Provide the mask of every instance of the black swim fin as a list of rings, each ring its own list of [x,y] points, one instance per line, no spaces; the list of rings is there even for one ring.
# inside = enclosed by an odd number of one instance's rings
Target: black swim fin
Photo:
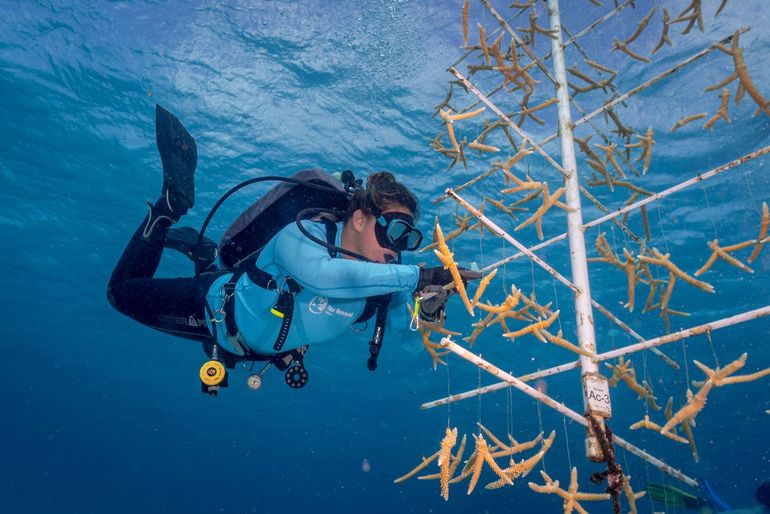
[[[198,243],[199,234],[197,230],[191,227],[178,227],[169,230],[164,243],[164,247],[178,251],[188,257],[195,265],[197,271],[212,271],[218,269],[214,263],[218,253],[218,245],[212,240],[204,236],[199,246]]]
[[[161,158],[163,170],[163,186],[161,200],[164,201],[173,219],[177,220],[193,206],[195,197],[194,176],[197,163],[197,147],[194,139],[175,116],[160,106],[156,104],[156,143]]]

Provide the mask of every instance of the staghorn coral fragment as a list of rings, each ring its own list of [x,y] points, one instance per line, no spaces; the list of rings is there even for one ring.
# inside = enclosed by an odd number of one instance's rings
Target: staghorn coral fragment
[[[583,60],[590,66],[598,70],[609,74],[613,77],[617,76],[618,72],[615,70],[607,66],[600,63],[587,58]],[[590,134],[588,137],[591,138]]]
[[[753,270],[729,254],[732,252],[745,248],[754,244],[753,240],[746,241],[726,247],[720,247],[716,238],[707,244],[712,251],[712,254],[704,265],[694,273],[694,276],[699,276],[708,271],[718,258],[721,258],[730,264],[740,269],[749,273],[753,273]]]
[[[457,226],[458,227],[444,237],[444,241],[447,242],[458,236],[467,230],[473,229],[475,227],[469,223],[473,219],[471,215],[462,216],[455,215]],[[436,231],[435,227],[437,222],[437,218],[434,222],[434,233],[433,242],[420,249],[419,254],[438,247],[439,243],[436,236]]]
[[[708,377],[706,381],[692,383],[698,387],[702,387],[709,382],[717,387],[721,387],[725,385],[754,381],[765,376],[770,375],[770,367],[747,375],[729,376],[733,373],[744,366],[747,356],[746,352],[737,359],[723,368],[717,368],[713,370],[696,360],[693,361]]]
[[[542,459],[552,445],[555,437],[555,431],[552,431],[548,438],[542,440],[540,449],[536,454],[529,458],[514,463],[512,458],[509,466],[502,471],[511,482],[517,478],[528,475],[531,471]],[[501,478],[496,481],[486,485],[484,489],[498,489],[509,483]],[[536,440],[528,442],[521,445],[528,445]],[[542,439],[542,433],[537,437]]]
[[[467,436],[463,435],[460,445],[457,452],[453,457],[448,471],[448,475],[450,479],[449,483],[452,483],[451,479],[454,475],[462,459],[467,440]],[[417,480],[426,480],[441,479],[441,472],[432,474],[419,476]]]
[[[650,63],[652,61],[648,58],[640,55],[636,53],[629,49],[625,43],[620,41],[616,38],[614,38],[614,42],[611,51],[620,50],[625,53],[632,58],[646,63]]]
[[[515,187],[508,188],[501,190],[501,194],[510,194],[526,190],[535,190],[539,192],[543,190],[544,186],[544,182],[533,181],[528,175],[525,180],[521,180],[512,173],[503,168],[504,176],[515,184]]]
[[[524,87],[522,83],[518,81],[516,77],[511,73],[512,67],[506,66],[504,58],[500,50],[500,45],[503,34],[502,34],[490,45],[488,45],[488,52],[494,57],[496,65],[496,69],[504,76],[504,85],[511,82],[520,87]]]
[[[748,375],[730,376],[745,365],[748,353],[743,353],[740,357],[722,368],[711,369],[696,360],[692,361],[707,375],[706,380],[694,383],[699,389],[695,395],[688,389],[688,402],[661,428],[661,433],[665,433],[686,420],[693,420],[698,413],[705,407],[707,396],[713,387],[721,387],[725,385],[754,381],[770,374],[770,367]]]
[[[607,145],[594,144],[595,146],[605,152],[605,156],[604,163],[608,162],[612,164],[614,168],[617,172],[622,178],[626,178],[626,176],[616,159],[614,153],[617,147],[616,143],[611,143]]]
[[[619,259],[609,246],[609,244],[606,240],[605,233],[601,232],[595,241],[595,246],[600,256],[601,257],[594,257],[586,259],[589,262],[604,262],[612,265],[621,270],[625,270],[625,266],[621,263]]]
[[[529,107],[522,103],[520,114],[520,118],[518,124],[520,127],[527,116],[540,125],[544,125],[545,121],[538,117],[534,113],[538,111],[546,108],[552,105],[557,102],[557,98],[552,98],[533,107]]]
[[[463,46],[466,47],[468,46],[469,32],[468,22],[469,10],[469,0],[465,0],[462,11],[462,18],[463,40]]]
[[[755,244],[751,254],[747,259],[748,263],[753,263],[754,261],[759,255],[764,245],[768,240],[767,236],[770,223],[770,212],[767,203],[763,201],[762,206],[762,211],[760,228],[760,232],[754,244]]]
[[[527,326],[515,331],[504,333],[503,336],[512,340],[526,334],[532,333],[536,330],[540,330],[548,328],[558,317],[559,312],[557,309],[549,318],[540,320]]]
[[[450,82],[449,86],[450,86],[446,96],[442,102],[434,108],[434,111],[431,117],[433,118],[440,113],[441,110],[446,107],[449,108],[449,102],[451,101],[453,94],[454,82]],[[433,141],[432,146],[437,149],[440,144],[440,140],[441,134]]]
[[[629,506],[629,514],[637,514],[636,500],[646,495],[646,491],[643,491],[636,493],[631,489],[630,482],[631,476],[624,476],[622,486],[623,490],[628,502]]]
[[[608,364],[606,365],[613,370],[613,375],[608,383],[613,387],[621,380],[635,393],[639,395],[639,399],[645,399],[650,407],[655,410],[662,410],[655,402],[656,398],[653,393],[652,389],[647,382],[643,380],[641,385],[637,381],[635,370],[631,366],[631,361],[624,363],[622,359],[619,359],[618,369],[616,373],[616,368]]]
[[[521,10],[519,11],[523,11],[532,7],[535,5],[536,0],[528,0],[530,1],[522,2],[514,2],[509,5],[510,8],[515,8]]]
[[[534,48],[535,44],[535,34],[540,33],[549,37],[550,38],[556,38],[556,30],[552,29],[546,29],[542,28],[537,25],[537,19],[538,17],[534,10],[530,10],[529,17],[530,26],[527,28],[518,27],[517,30],[528,34],[528,44],[530,48]]]
[[[453,258],[453,256],[446,244],[440,225],[436,221],[436,233],[439,243],[438,250],[433,250],[446,269],[448,269],[452,275],[455,287],[470,315],[473,316],[474,312],[466,291],[464,283],[459,273],[458,267]]]
[[[644,18],[640,21],[632,35],[627,38],[624,42],[625,46],[629,44],[636,40],[646,27],[657,9],[657,6],[654,6]]]
[[[563,337],[562,330],[559,330],[555,336],[545,329],[535,329],[535,334],[541,333],[547,341],[577,354],[588,357],[595,358],[596,354],[588,351],[568,341]]]
[[[711,86],[709,86],[703,89],[703,92],[710,92],[715,91],[728,85],[734,81],[738,78],[737,72],[734,72],[722,81]]]
[[[700,113],[697,114],[681,118],[674,124],[670,130],[673,132],[682,127],[692,122],[706,117],[708,113]]]
[[[614,366],[608,363],[604,364],[612,371],[612,375],[608,381],[609,386],[615,387],[622,380],[631,390],[639,395],[639,398],[647,400],[649,406],[655,410],[661,410],[661,408],[655,404],[655,397],[649,384],[644,380],[641,385],[637,381],[635,371],[630,360],[625,361],[621,355],[618,360],[618,364]]]
[[[661,429],[661,426],[653,422],[649,419],[649,415],[645,415],[643,419],[629,426],[629,430],[637,430],[642,428],[654,431],[660,433]],[[687,439],[672,433],[668,432],[662,435],[668,438],[680,443],[687,444]]]
[[[419,327],[419,329],[423,346],[431,357],[433,365],[433,370],[437,369],[437,365],[440,364],[446,365],[445,361],[440,358],[448,353],[448,351],[441,351],[442,347],[439,343],[435,343],[430,340],[430,336],[433,330],[424,327],[425,323],[423,322]]]
[[[691,450],[695,463],[699,462],[699,457],[692,429],[691,420],[686,420],[680,424],[680,427],[685,434]],[[672,410],[673,404],[673,397],[669,397],[665,411],[666,420],[670,420],[673,416]],[[676,426],[673,431],[676,432]]]
[[[734,34],[730,51],[728,52],[733,56],[735,70],[742,85],[756,103],[758,107],[756,114],[761,111],[770,116],[770,102],[763,97],[749,75],[743,54],[743,50],[739,45],[740,28]]]
[[[663,254],[656,248],[652,248],[653,256],[651,257],[647,255],[641,254],[636,257],[641,261],[650,264],[658,265],[667,269],[671,272],[671,276],[676,276],[691,285],[706,292],[713,293],[714,289],[712,285],[702,281],[695,279],[676,266],[670,259],[670,254]]]
[[[474,452],[468,462],[473,462],[471,470],[471,477],[468,488],[467,494],[471,494],[478,482],[484,463],[486,463],[501,479],[505,480],[512,485],[511,479],[505,475],[503,471],[496,463],[490,454],[489,449],[483,434],[479,434],[478,436],[474,435],[476,443]]]
[[[581,149],[588,158],[589,159],[597,162],[601,161],[600,157],[590,148],[589,140],[593,137],[593,133],[582,139],[582,140],[576,137],[574,139],[578,144]]]
[[[655,308],[653,303],[658,287],[666,281],[654,278],[651,274],[648,263],[641,262],[639,265],[642,275],[646,278],[640,280],[650,286],[650,290],[646,302],[642,312],[645,313]]]
[[[655,53],[665,44],[672,46],[672,43],[670,39],[668,34],[670,23],[670,16],[668,10],[665,8],[663,8],[663,20],[662,33],[656,45],[651,52],[651,55]]]
[[[427,458],[423,458],[420,464],[406,474],[394,480],[394,483],[399,483],[404,481],[413,476],[426,467],[431,463],[439,457],[440,449]]]
[[[714,16],[718,16],[725,6],[727,4],[728,0],[722,0]]]
[[[513,220],[517,220],[518,216],[513,211],[526,211],[526,208],[518,208],[511,206],[507,206],[501,201],[496,200],[490,197],[484,196],[484,202],[488,203],[511,217]]]
[[[500,151],[500,148],[480,143],[476,139],[469,144],[469,148],[483,152],[495,153]]]
[[[482,320],[478,322],[472,324],[473,330],[471,334],[463,339],[464,341],[469,342],[471,349],[475,343],[476,338],[490,325],[495,315],[493,312],[489,312],[486,317]],[[478,304],[483,307],[484,304]]]
[[[694,419],[703,409],[707,401],[707,397],[714,385],[709,383],[706,387],[702,387],[697,394],[693,394],[689,388],[687,392],[687,404],[674,414],[661,429],[660,433],[665,435],[676,426],[686,421]]]
[[[688,34],[696,22],[700,31],[703,32],[702,7],[702,0],[692,0],[691,3],[670,23],[677,23],[686,21],[690,21],[683,31],[682,34]],[[692,14],[688,14],[686,14],[692,10]]]
[[[520,148],[515,155],[510,158],[503,164],[502,169],[504,171],[510,171],[511,167],[512,167],[524,157],[531,155],[534,151],[526,147],[526,139]]]
[[[494,269],[492,272],[483,277],[480,281],[471,303],[472,306],[476,306],[480,300],[483,293],[486,289],[491,281],[497,273],[497,269]]]
[[[730,94],[728,89],[724,88],[721,94],[721,103],[720,107],[716,113],[704,124],[703,129],[711,129],[716,122],[720,119],[724,119],[726,122],[730,123],[731,121],[728,112],[728,108],[729,98]]]
[[[612,108],[609,108],[605,111],[607,116],[611,119],[616,126],[616,130],[610,131],[626,139],[630,138],[634,133],[634,131],[624,126],[621,122],[618,115]]]
[[[623,356],[618,356],[618,364],[614,366],[608,363],[604,363],[612,372],[612,376],[609,378],[608,383],[609,386],[614,387],[622,380],[625,375],[629,375],[634,370],[631,366],[631,360],[625,361],[624,360]]]
[[[646,132],[645,136],[635,136],[640,139],[638,142],[625,145],[627,149],[641,147],[643,151],[637,161],[644,159],[642,174],[646,174],[650,164],[651,159],[652,147],[655,143],[653,139],[653,131],[652,127],[649,127]]]
[[[570,484],[567,490],[559,488],[559,481],[553,481],[545,471],[540,471],[541,475],[545,482],[545,485],[539,485],[529,481],[528,485],[533,491],[544,494],[557,494],[564,502],[563,510],[564,514],[570,514],[575,510],[581,513],[586,513],[585,509],[578,503],[581,501],[595,501],[608,500],[611,498],[610,494],[604,493],[583,493],[578,491],[577,474],[577,467],[572,467]]]
[[[476,110],[463,113],[453,114],[447,115],[452,122],[469,119],[478,116],[487,108],[483,107]]]
[[[627,305],[629,311],[633,311],[635,304],[636,273],[635,264],[635,260],[632,254],[624,247],[623,252],[626,260],[623,264],[623,268],[625,269],[627,278],[628,297],[629,299]]]
[[[599,89],[605,86],[596,81],[591,77],[580,71],[577,67],[578,66],[574,66],[566,69],[571,74],[587,83],[593,87],[593,89]],[[572,86],[574,88],[582,92],[588,92],[582,89]]]
[[[453,123],[451,117],[451,109],[440,110],[441,119],[445,121],[448,135],[450,142],[452,145],[452,150],[459,154],[461,150],[458,144],[454,131]]]
[[[535,213],[526,220],[513,229],[516,231],[520,230],[533,223],[535,223],[538,238],[542,241],[544,237],[542,229],[542,218],[547,211],[553,206],[558,207],[566,211],[570,211],[574,210],[563,203],[558,201],[558,198],[565,193],[566,189],[565,187],[561,187],[555,191],[552,196],[549,192],[547,184],[543,182],[542,192],[543,202],[541,206],[537,209]]]
[[[441,494],[445,501],[448,501],[449,488],[449,472],[451,457],[451,451],[457,441],[457,428],[451,429],[447,426],[444,438],[441,441],[438,460],[438,464],[441,469],[440,474]]]
[[[485,29],[481,23],[476,23],[479,31],[479,37],[482,54],[488,67],[491,63],[488,46],[486,41],[486,37],[487,38]]]

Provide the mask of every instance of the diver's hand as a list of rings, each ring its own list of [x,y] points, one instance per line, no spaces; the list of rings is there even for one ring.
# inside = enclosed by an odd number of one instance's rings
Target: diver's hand
[[[433,285],[444,286],[453,282],[452,274],[441,266],[422,268],[419,271],[419,275],[416,292],[419,293],[429,286]],[[466,286],[469,280],[479,280],[483,273],[463,268],[458,268],[461,279]]]
[[[431,323],[434,323],[440,320],[447,300],[451,292],[438,285],[429,285],[419,293],[420,297],[418,314],[420,320]]]

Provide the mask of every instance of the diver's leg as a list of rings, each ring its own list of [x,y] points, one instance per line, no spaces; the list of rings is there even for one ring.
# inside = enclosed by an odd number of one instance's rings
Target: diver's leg
[[[136,278],[120,281],[111,285],[108,295],[112,304],[118,311],[143,324],[170,334],[201,341],[210,340],[211,334],[206,325],[206,295],[213,282],[225,272],[202,273],[198,278]]]
[[[156,104],[156,141],[163,167],[163,184],[160,198],[150,208],[147,217],[134,234],[119,261],[110,280],[110,286],[121,280],[144,277],[149,278],[153,276],[158,266],[169,227],[183,216],[194,203],[194,175],[197,163],[197,146],[194,139],[187,131],[178,119],[160,106]]]
[[[169,228],[181,218],[194,203],[194,174],[197,162],[197,147],[193,138],[173,115],[161,107],[156,105],[156,140],[163,167],[163,185],[160,197],[155,204],[150,206],[148,215],[133,235],[117,264],[110,279],[107,294],[109,301],[119,311],[143,323],[162,329],[168,329],[168,323],[162,321],[184,313],[188,317],[201,315],[201,293],[196,279],[153,279],[160,261]],[[193,334],[201,333],[200,327],[194,326]]]
[[[154,206],[150,206],[148,215],[134,233],[114,269],[110,279],[109,285],[110,289],[115,283],[129,279],[138,278],[151,278],[159,265],[167,233],[173,221],[170,217],[162,213],[158,205],[160,201]]]

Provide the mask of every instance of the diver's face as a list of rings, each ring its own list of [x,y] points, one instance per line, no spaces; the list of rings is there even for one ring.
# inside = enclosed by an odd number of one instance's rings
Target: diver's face
[[[393,262],[397,261],[398,257],[397,252],[391,249],[381,246],[376,236],[375,229],[377,221],[376,217],[372,215],[366,215],[361,211],[363,218],[363,226],[360,232],[360,253],[372,261],[382,263]],[[382,212],[384,213],[399,212],[413,217],[413,213],[406,207],[399,205],[393,205]]]

